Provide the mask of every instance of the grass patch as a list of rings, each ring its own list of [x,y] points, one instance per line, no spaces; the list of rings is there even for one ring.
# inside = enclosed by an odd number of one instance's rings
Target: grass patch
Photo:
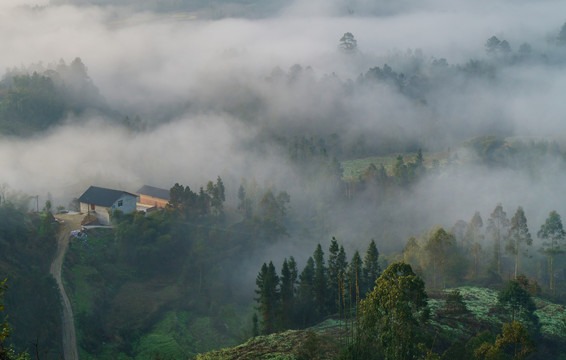
[[[548,301],[538,298],[534,298],[537,309],[535,313],[539,318],[541,325],[541,331],[542,335],[551,338],[557,338],[564,339],[566,336],[566,321],[565,306],[548,302]]]
[[[100,276],[96,268],[86,265],[80,265],[78,264],[72,267],[71,273],[73,288],[73,298],[75,306],[75,312],[80,313],[85,312],[90,313],[94,306],[97,295],[97,288],[96,284],[100,285],[103,281]]]
[[[389,177],[393,175],[393,166],[395,163],[397,154],[396,156],[390,155],[388,156],[376,156],[365,158],[352,160],[342,161],[341,165],[343,169],[343,180],[348,181],[358,181],[361,176],[366,172],[370,164],[374,164],[375,166],[379,166],[383,164]],[[414,159],[415,154],[408,154],[404,156],[405,161]]]

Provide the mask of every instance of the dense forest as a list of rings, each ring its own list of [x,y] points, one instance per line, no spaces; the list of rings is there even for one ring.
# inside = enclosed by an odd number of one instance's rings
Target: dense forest
[[[535,5],[498,0],[502,8],[442,4],[432,0],[413,5],[403,2],[330,1],[314,5],[304,1],[163,1],[56,0],[16,6],[0,5],[11,18],[3,22],[11,38],[1,37],[11,49],[0,62],[0,290],[0,357],[56,359],[63,357],[61,297],[49,270],[60,240],[69,234],[61,215],[80,217],[77,199],[90,184],[132,192],[147,183],[170,191],[167,207],[153,211],[111,212],[111,226],[74,231],[63,264],[63,280],[73,311],[80,359],[152,359],[207,358],[206,352],[304,329],[306,337],[291,358],[394,359],[479,359],[560,358],[566,336],[566,233],[563,227],[566,160],[562,102],[566,46],[566,25],[554,0]],[[331,337],[309,330],[334,323]],[[546,14],[548,21],[532,20],[534,11]],[[489,10],[501,15],[497,21],[483,13]]]
[[[5,331],[0,338],[0,355],[4,356],[4,348],[10,349],[7,344],[12,344],[19,352],[26,350],[31,354],[40,354],[42,358],[57,359],[61,353],[61,326],[59,294],[54,280],[49,273],[49,268],[56,246],[55,236],[57,225],[53,216],[47,211],[40,213],[31,213],[4,199],[0,205],[0,271],[2,279],[0,302],[5,308],[0,308],[7,318],[1,317],[2,321],[7,321],[9,328],[16,329],[8,339],[4,339]]]

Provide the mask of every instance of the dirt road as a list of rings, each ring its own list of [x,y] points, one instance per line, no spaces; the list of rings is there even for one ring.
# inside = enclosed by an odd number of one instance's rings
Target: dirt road
[[[81,215],[59,214],[55,216],[60,222],[60,227],[58,235],[58,242],[56,254],[50,268],[50,272],[57,282],[61,296],[63,310],[62,317],[62,339],[64,358],[66,360],[78,360],[78,353],[72,307],[63,285],[61,275],[64,256],[68,247],[70,238],[70,232],[76,229],[80,229]]]

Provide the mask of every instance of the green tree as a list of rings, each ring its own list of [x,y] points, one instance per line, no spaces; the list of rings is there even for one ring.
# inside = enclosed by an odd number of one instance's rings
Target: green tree
[[[468,225],[466,229],[466,233],[465,237],[468,249],[472,252],[474,259],[473,273],[473,277],[476,278],[478,273],[479,262],[481,253],[481,246],[480,242],[483,237],[481,230],[483,223],[480,213],[476,211],[473,216]]]
[[[519,206],[516,212],[512,218],[511,218],[509,235],[508,237],[509,241],[506,248],[507,251],[514,255],[515,259],[514,278],[516,279],[518,275],[519,265],[519,256],[521,253],[521,248],[522,244],[530,246],[532,243],[532,239],[527,224],[527,220],[524,213],[523,208]]]
[[[328,272],[328,309],[330,313],[334,313],[339,310],[340,302],[340,289],[344,274],[345,274],[347,265],[346,256],[343,246],[339,246],[337,240],[333,236],[329,249]]]
[[[468,309],[465,302],[463,297],[458,289],[455,289],[448,294],[446,298],[446,311],[451,314],[464,314],[468,313]]]
[[[550,290],[554,290],[555,286],[554,273],[554,258],[555,256],[564,252],[562,248],[564,240],[566,236],[566,232],[564,231],[560,215],[556,211],[552,210],[545,222],[541,227],[537,234],[538,237],[544,240],[541,250],[549,257],[549,282]]]
[[[305,266],[299,277],[298,294],[298,325],[304,328],[311,324],[316,320],[315,311],[315,298],[314,285],[315,263],[312,257],[309,257]]]
[[[21,75],[17,75],[10,78],[12,83],[7,90],[0,93],[0,127],[2,131],[10,134],[23,135],[27,135],[38,130],[44,130],[60,121],[63,117],[66,105],[59,90],[55,85],[52,79],[34,72],[32,75],[25,74]]]
[[[408,240],[402,251],[403,255],[403,259],[405,263],[409,264],[414,267],[417,272],[419,272],[421,260],[422,251],[421,247],[414,236],[411,236]]]
[[[219,175],[215,184],[211,180],[207,184],[206,192],[210,199],[210,205],[214,210],[215,215],[223,215],[223,204],[225,200],[225,188],[222,180]]]
[[[485,344],[492,345],[495,343],[496,338],[489,330],[485,330],[468,340],[465,346],[465,350],[466,354],[465,358],[472,360],[478,360],[483,359],[483,355],[481,351],[477,351]]]
[[[339,302],[339,281],[341,274],[338,268],[338,260],[339,246],[337,241],[335,237],[332,237],[331,243],[329,248],[328,269],[328,308],[330,313],[334,313],[338,310]]]
[[[527,290],[526,290],[516,281],[512,280],[507,283],[505,288],[498,294],[498,303],[511,313],[511,320],[513,323],[516,319],[520,319],[523,322],[528,323],[534,331],[538,332],[539,323],[537,315],[535,314],[536,308],[535,304]]]
[[[492,237],[494,245],[494,262],[497,274],[501,277],[501,244],[505,239],[508,232],[509,222],[506,213],[503,209],[502,205],[499,203],[494,210],[490,216],[488,220],[488,224],[487,229],[490,233]]]
[[[403,360],[416,358],[420,352],[419,348],[421,329],[427,322],[430,315],[424,283],[422,279],[413,273],[411,266],[402,262],[391,264],[376,281],[376,285],[374,289],[360,304],[362,316],[360,326],[360,335],[358,339],[363,347],[373,347],[378,358]]]
[[[9,325],[7,320],[8,318],[4,313],[5,309],[4,305],[4,301],[5,293],[8,289],[7,283],[7,279],[0,282],[0,320],[1,318],[0,327],[0,360],[29,360],[30,358],[27,353],[16,354],[12,346],[7,345],[7,340],[11,335],[12,330]]]
[[[267,236],[271,238],[277,238],[278,236],[288,234],[283,223],[283,219],[287,213],[287,205],[290,201],[290,197],[286,191],[281,191],[275,196],[272,189],[268,189],[264,194],[259,203],[262,216],[262,225]]]
[[[252,337],[257,337],[259,334],[258,318],[257,313],[254,312],[253,316],[252,317]]]
[[[536,352],[535,344],[524,324],[514,321],[512,323],[503,325],[502,330],[502,336],[498,336],[495,345],[498,349],[500,349],[506,354],[511,355],[513,360],[518,360],[527,358],[532,353]]]
[[[250,219],[251,218],[253,214],[252,203],[251,199],[248,198],[247,193],[245,187],[245,179],[244,179],[239,187],[238,192],[238,197],[239,201],[237,209],[243,214],[246,219]]]
[[[282,266],[281,275],[280,293],[281,295],[281,323],[284,330],[293,327],[293,321],[295,317],[295,287],[297,280],[297,275],[296,264],[291,256],[290,262],[285,258]]]
[[[356,249],[348,266],[348,295],[351,304],[354,303],[356,304],[360,301],[362,293],[359,291],[365,287],[363,276],[363,263],[360,254]]]
[[[494,345],[490,342],[484,342],[475,352],[475,358],[479,360],[504,360],[509,359],[518,360],[527,358],[531,354],[536,352],[535,344],[526,328],[521,322],[513,321],[512,323],[504,324],[502,328],[502,334],[497,336]]]
[[[373,289],[373,285],[382,272],[379,265],[379,252],[375,243],[375,239],[372,239],[364,257],[363,262],[363,269],[364,287],[362,291],[363,295],[369,291]]]
[[[277,330],[279,309],[280,302],[279,279],[274,266],[271,260],[268,266],[264,263],[256,279],[257,288],[255,291],[258,296],[255,300],[258,302],[258,307],[262,320],[263,332],[266,334],[270,334]]]
[[[433,231],[432,236],[429,236],[428,240],[424,248],[428,256],[428,263],[432,268],[433,288],[437,289],[437,275],[439,272],[443,282],[443,288],[446,288],[446,266],[450,252],[450,247],[454,246],[455,241],[453,235],[447,232],[443,228],[439,228]]]
[[[319,317],[321,317],[325,315],[327,311],[326,303],[327,289],[328,280],[327,275],[327,269],[324,258],[324,253],[320,244],[318,244],[316,249],[313,255],[314,263],[315,267],[313,280],[314,292],[314,297],[315,301],[316,311]]]

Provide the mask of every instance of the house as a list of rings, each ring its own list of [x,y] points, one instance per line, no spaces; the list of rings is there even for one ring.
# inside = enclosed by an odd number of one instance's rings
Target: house
[[[139,200],[137,205],[139,210],[144,210],[146,211],[152,208],[164,208],[168,203],[170,198],[170,194],[169,190],[159,188],[147,185],[145,185],[137,191],[139,198]]]
[[[120,210],[124,213],[129,213],[136,210],[136,195],[123,191],[104,188],[94,186],[90,186],[81,196],[78,200],[80,205],[80,212],[82,213],[95,214],[101,224],[108,225],[110,224],[110,215],[113,210]]]

